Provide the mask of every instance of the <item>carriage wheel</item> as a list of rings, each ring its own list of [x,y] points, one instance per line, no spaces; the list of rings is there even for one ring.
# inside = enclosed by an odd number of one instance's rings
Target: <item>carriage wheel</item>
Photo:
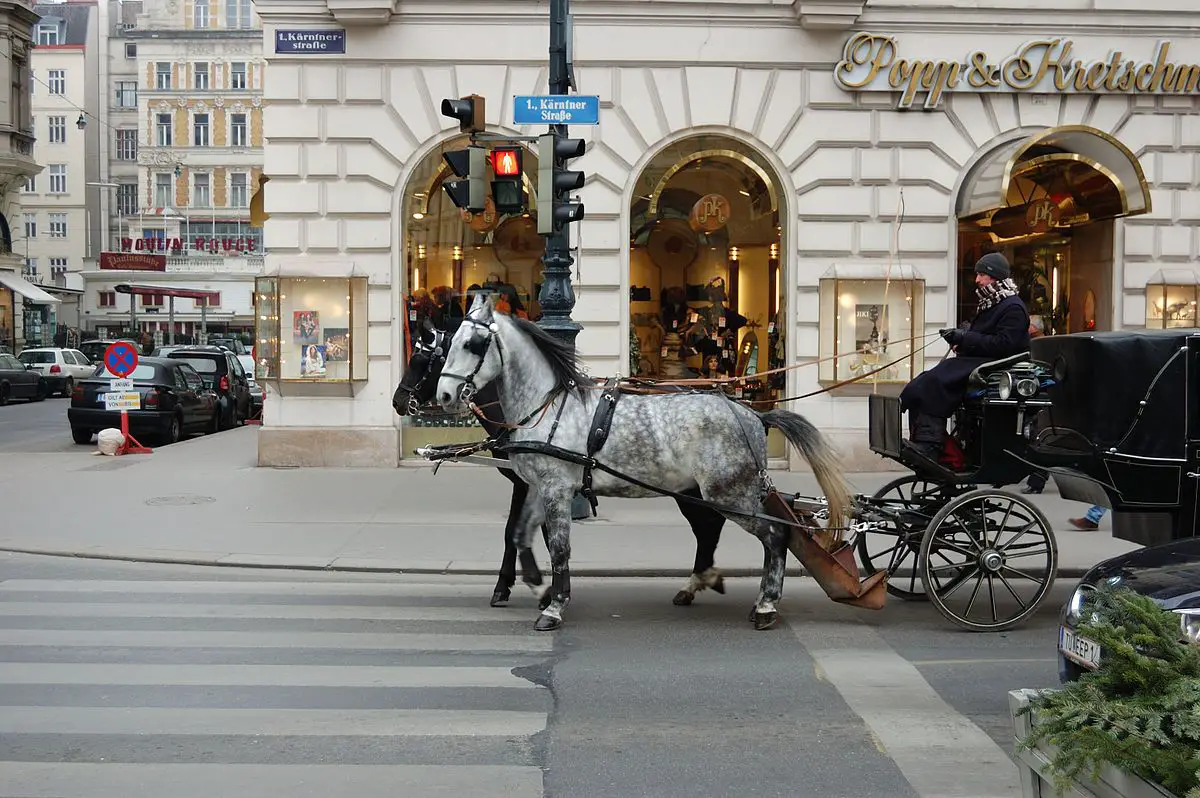
[[[890,507],[907,509],[913,520],[860,534],[855,542],[859,558],[867,574],[886,569],[889,576],[887,592],[903,600],[914,601],[927,601],[928,597],[919,573],[918,556],[926,527],[939,508],[961,492],[959,487],[930,481],[920,476],[909,475],[891,481],[882,487],[873,495],[874,499],[884,501]],[[904,569],[909,573],[891,578]]]
[[[1033,614],[1053,586],[1057,568],[1057,549],[1050,523],[1039,508],[1015,494],[997,489],[978,489],[962,495],[947,503],[932,519],[921,543],[919,561],[922,582],[932,588],[930,598],[940,613],[956,624],[972,631],[1000,631],[1019,625]]]

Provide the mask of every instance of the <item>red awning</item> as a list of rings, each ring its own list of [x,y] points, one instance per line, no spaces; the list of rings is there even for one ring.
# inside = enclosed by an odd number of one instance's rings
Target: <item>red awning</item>
[[[145,296],[174,297],[206,300],[211,299],[219,299],[221,292],[204,290],[137,284],[119,284],[115,286],[115,292]]]

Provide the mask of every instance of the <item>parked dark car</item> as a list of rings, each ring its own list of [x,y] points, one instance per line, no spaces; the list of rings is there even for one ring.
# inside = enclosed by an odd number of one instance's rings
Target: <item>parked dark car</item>
[[[27,399],[31,401],[43,401],[49,394],[49,386],[38,371],[29,369],[15,357],[10,354],[0,354],[0,406],[5,405],[12,399]]]
[[[1179,614],[1181,644],[1200,645],[1200,538],[1188,538],[1182,540],[1138,549],[1106,560],[1094,566],[1085,573],[1060,615],[1059,646],[1059,677],[1063,683],[1077,679],[1087,670],[1094,670],[1104,655],[1098,644],[1078,634],[1076,630],[1084,615],[1090,612],[1088,594],[1103,585],[1124,587],[1150,598],[1163,608]]]
[[[106,339],[92,340],[81,343],[77,349],[87,356],[93,364],[98,364],[102,361],[104,353],[109,346],[119,341],[132,344],[136,350],[141,354],[142,348],[138,342],[127,338],[121,339]]]
[[[175,443],[189,432],[213,432],[217,430],[219,408],[215,394],[205,386],[203,379],[187,362],[163,358],[140,358],[138,366],[129,377],[133,382],[135,391],[141,394],[140,409],[127,411],[130,434],[139,439],[143,436],[161,443]],[[88,444],[94,434],[105,428],[121,428],[120,410],[105,410],[104,394],[110,390],[110,380],[117,378],[102,365],[94,377],[78,382],[72,395],[68,416],[73,440],[78,444]]]
[[[219,429],[230,429],[244,422],[252,413],[250,388],[246,373],[237,358],[232,352],[216,346],[193,346],[182,349],[171,350],[166,358],[184,361],[189,364],[198,372],[208,388],[216,393],[220,408]]]

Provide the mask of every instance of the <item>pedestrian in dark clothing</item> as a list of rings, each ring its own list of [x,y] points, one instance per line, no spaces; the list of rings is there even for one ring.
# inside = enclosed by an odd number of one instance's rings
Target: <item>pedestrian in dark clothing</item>
[[[931,369],[914,378],[900,393],[901,409],[909,413],[910,445],[924,456],[937,461],[943,450],[947,420],[960,405],[965,395],[970,374],[979,365],[1025,352],[1029,347],[1029,314],[1012,279],[1009,264],[1002,254],[993,251],[981,257],[975,265],[975,282],[979,305],[973,321],[961,328],[942,329],[941,334],[957,356],[944,359]]]

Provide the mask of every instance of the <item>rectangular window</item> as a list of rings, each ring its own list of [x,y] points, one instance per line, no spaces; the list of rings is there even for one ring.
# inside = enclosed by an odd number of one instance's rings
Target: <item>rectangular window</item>
[[[211,179],[209,174],[205,173],[195,173],[193,179],[193,207],[204,208],[211,207]]]
[[[245,147],[248,143],[248,134],[247,115],[244,113],[235,113],[230,115],[231,123],[231,134],[230,138],[231,146],[236,147]]]
[[[248,88],[247,71],[247,66],[246,62],[231,62],[230,67],[230,88],[244,90]]]
[[[68,233],[67,224],[67,213],[48,213],[49,227],[49,234],[51,238],[66,238]]]
[[[193,145],[200,147],[208,147],[210,143],[209,115],[206,113],[196,113],[193,117]]]
[[[32,239],[37,237],[37,217],[36,213],[24,213],[24,227],[25,237]]]
[[[65,94],[65,70],[59,69],[50,69],[47,74],[47,82],[49,94],[54,95],[61,95]]]
[[[134,81],[118,81],[116,84],[116,105],[120,108],[137,108],[137,83]]]
[[[116,132],[116,156],[118,160],[127,161],[137,161],[138,146],[137,137],[138,131],[135,129],[118,129]]]
[[[35,256],[34,258],[26,258],[23,270],[23,276],[29,279],[36,279],[38,274],[38,260]]]
[[[64,257],[51,257],[49,261],[52,277],[56,277],[66,272],[68,264],[68,259]]]
[[[165,208],[173,205],[173,176],[169,173],[157,173],[155,176],[154,193],[154,203],[156,207]]]
[[[196,308],[206,307],[210,309],[215,308],[219,308],[221,304],[220,295],[219,293],[215,293],[206,298],[198,298],[194,300]]]
[[[117,194],[117,210],[120,215],[132,215],[138,213],[138,185],[135,183],[122,183],[118,185]]]
[[[163,303],[164,297],[160,295],[153,296],[147,295],[143,295],[141,298],[141,303],[143,307],[162,307]]]
[[[238,208],[244,208],[248,206],[249,195],[248,190],[248,184],[249,177],[247,173],[234,173],[230,175],[230,194],[229,207]]]
[[[54,194],[63,194],[67,193],[67,164],[50,164],[48,168],[49,174],[49,193]]]
[[[36,176],[30,176],[26,178],[24,186],[22,188],[22,192],[27,193],[36,193]]]
[[[125,57],[128,59],[136,59],[137,55],[137,43],[126,42],[125,45]]]
[[[48,117],[48,143],[66,143],[66,117],[57,115]]]
[[[226,0],[226,28],[233,29],[247,28],[251,27],[251,0]]]
[[[104,308],[116,306],[116,293],[113,291],[98,291],[98,307]]]
[[[205,62],[195,62],[193,66],[194,80],[194,88],[197,90],[208,90],[210,87],[210,70],[209,63]]]
[[[168,62],[156,62],[155,81],[155,88],[161,90],[169,90],[172,86],[172,65]]]
[[[193,28],[198,29],[205,29],[209,27],[209,7],[208,0],[194,0]]]
[[[164,114],[157,114],[156,119],[156,141],[158,146],[163,147],[167,147],[172,146],[172,117],[169,112]]]
[[[53,23],[43,23],[38,25],[36,31],[37,45],[48,46],[55,46],[60,43],[59,36],[59,28],[57,24]]]

